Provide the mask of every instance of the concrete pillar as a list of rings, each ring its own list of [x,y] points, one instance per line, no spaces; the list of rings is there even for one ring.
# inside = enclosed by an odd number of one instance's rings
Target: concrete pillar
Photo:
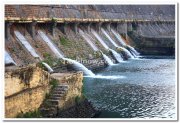
[[[57,22],[52,22],[51,29],[51,33],[54,38],[55,36],[55,29],[57,25]]]
[[[117,31],[121,34],[127,34],[127,23],[117,23]]]
[[[8,41],[9,40],[11,36],[11,32],[10,32],[12,24],[14,23],[11,22],[6,22],[5,25],[5,37]]]
[[[113,28],[116,32],[118,27],[117,24],[119,23],[111,23],[111,28]]]
[[[34,21],[30,24],[30,34],[32,37],[34,39],[36,35],[36,28],[35,28],[37,23],[38,22]]]
[[[133,30],[132,25],[132,23],[127,23],[127,31],[132,31]]]
[[[78,32],[78,27],[79,23],[73,23],[72,25],[72,29],[75,33],[76,35]]]
[[[106,26],[108,31],[111,31],[111,23],[107,23]]]
[[[102,22],[98,22],[100,23],[96,23],[95,26],[96,29],[99,34],[101,31]]]
[[[92,23],[88,23],[87,25],[87,29],[90,34],[91,31],[91,27]]]
[[[62,23],[62,25],[61,23],[59,27],[62,33],[66,34],[67,28],[67,24],[69,23]]]

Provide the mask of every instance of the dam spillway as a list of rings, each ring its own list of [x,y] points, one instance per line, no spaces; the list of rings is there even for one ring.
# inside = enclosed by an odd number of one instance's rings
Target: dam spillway
[[[93,116],[101,118],[107,117],[130,118],[175,118],[175,70],[175,63],[174,59],[175,55],[175,5],[7,5],[5,7],[5,16],[4,20],[5,26],[5,63],[7,82],[9,83],[9,72],[15,72],[18,81],[27,84],[22,92],[35,89],[40,86],[35,87],[35,83],[31,89],[31,83],[27,83],[32,80],[33,85],[34,80],[39,79],[38,84],[45,84],[44,82],[49,81],[48,86],[55,89],[47,100],[42,101],[41,109],[49,112],[47,117],[74,117],[78,114],[83,115],[78,117]],[[81,107],[81,98],[85,98],[89,101],[88,106],[92,105],[101,113],[97,115],[90,115],[87,111],[93,111],[88,108],[84,114],[78,113],[76,105]],[[14,91],[16,92],[22,88],[11,90],[6,97],[6,101],[12,97],[15,98],[17,93],[10,95]],[[46,108],[42,107],[46,101],[50,102],[53,105],[48,105]],[[8,107],[12,106],[8,105],[6,110],[7,116],[12,113]],[[31,69],[31,65],[34,65],[38,72]],[[6,84],[6,91],[10,88],[9,84]],[[70,100],[67,100],[61,97],[62,95]],[[19,110],[24,107],[18,106]],[[39,93],[49,93],[45,91]],[[53,115],[51,110],[55,110]],[[33,76],[35,79],[29,79]],[[30,71],[24,72],[26,69]],[[23,72],[18,72],[22,69]],[[42,70],[42,73],[37,73]],[[57,80],[59,85],[56,85]],[[60,110],[65,108],[67,110]],[[61,93],[67,94],[66,96]],[[24,112],[28,112],[26,109]]]

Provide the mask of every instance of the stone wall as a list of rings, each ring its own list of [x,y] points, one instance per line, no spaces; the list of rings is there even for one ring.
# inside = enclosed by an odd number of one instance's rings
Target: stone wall
[[[68,90],[65,95],[63,100],[60,100],[59,106],[59,110],[63,110],[68,109],[68,108],[73,106],[76,105],[76,99],[77,97],[80,98],[82,97],[82,90],[83,82],[82,84],[83,78],[83,73],[81,72],[77,72],[75,73],[55,73],[50,76],[55,79],[56,79],[61,83],[67,85],[68,85]]]
[[[174,20],[175,16],[175,5],[6,5],[5,8],[5,17],[9,17],[32,18],[50,18],[54,17],[59,18],[93,18],[99,19],[97,18],[110,19],[118,19],[116,18],[125,19],[140,19],[145,20],[143,19],[154,20]]]
[[[48,87],[49,81],[49,77],[50,77],[49,73],[46,72],[39,68],[34,65],[30,65],[30,66],[24,68],[20,68],[5,72],[5,117],[8,118],[16,117],[19,113],[24,113],[28,112],[33,111],[39,108],[45,97],[46,93],[48,93],[49,89],[49,85]]]
[[[171,36],[172,37],[148,37],[139,35],[135,32],[129,32],[128,35],[129,36],[128,39],[130,41],[131,45],[135,47],[141,54],[142,55],[159,55],[174,56],[175,54],[175,37]]]

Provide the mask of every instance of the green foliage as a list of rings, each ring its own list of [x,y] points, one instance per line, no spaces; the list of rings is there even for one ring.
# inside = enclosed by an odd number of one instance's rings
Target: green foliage
[[[58,82],[59,84],[58,80],[54,79],[53,78],[50,82],[50,85],[52,85],[52,89],[54,89],[56,86],[57,88]]]
[[[100,58],[102,56],[101,52],[97,51],[95,52],[94,53],[94,54],[96,58]]]
[[[43,56],[45,58],[51,57],[49,53],[44,53]]]
[[[68,39],[67,39],[64,37],[60,37],[60,43],[63,45],[67,45],[68,43]]]
[[[10,50],[13,52],[15,52],[15,50],[13,49]]]
[[[53,58],[50,54],[46,53],[43,54],[44,59],[43,63],[44,62],[51,66],[51,67],[55,66],[60,63],[60,60],[56,58]]]
[[[47,93],[46,92],[45,99],[47,99],[51,96],[49,95],[51,94]]]
[[[53,17],[51,21],[54,23],[57,22],[57,19]]]
[[[75,103],[78,104],[81,102],[81,97],[77,96],[75,98]]]
[[[39,48],[39,46],[37,45],[34,46],[37,48]]]
[[[17,118],[41,118],[42,116],[39,110],[35,110],[35,111],[25,113],[21,113],[17,115]]]

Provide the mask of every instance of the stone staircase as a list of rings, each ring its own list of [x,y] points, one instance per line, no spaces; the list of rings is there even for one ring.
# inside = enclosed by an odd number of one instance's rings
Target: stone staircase
[[[43,117],[56,117],[56,116],[58,112],[58,107],[60,104],[62,99],[65,98],[66,94],[68,90],[68,85],[64,85],[60,84],[58,85],[53,89],[52,90],[50,93],[49,97],[46,99],[40,108],[40,111]]]

